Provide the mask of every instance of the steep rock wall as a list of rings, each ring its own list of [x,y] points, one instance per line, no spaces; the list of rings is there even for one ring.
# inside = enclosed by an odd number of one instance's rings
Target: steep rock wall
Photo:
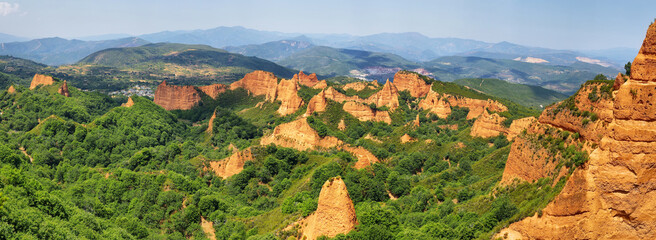
[[[245,162],[253,159],[252,153],[250,147],[242,151],[234,153],[229,157],[220,161],[214,161],[210,162],[210,167],[216,175],[225,179],[230,177],[241,172],[243,169]]]
[[[394,83],[400,92],[401,91],[408,90],[412,96],[418,98],[426,96],[430,90],[431,86],[424,81],[418,74],[412,72],[402,71],[398,71],[394,76]]]
[[[212,84],[214,85],[201,86],[197,88],[207,95],[214,99],[215,99],[219,96],[218,95],[226,91],[228,87],[229,86],[227,86],[223,84]]]
[[[470,132],[470,136],[477,137],[487,138],[491,137],[495,137],[503,133],[507,133],[507,129],[503,126],[503,122],[506,118],[502,117],[495,113],[490,114],[486,111],[484,111],[481,116],[477,118],[472,127]]]
[[[300,239],[314,240],[321,236],[334,237],[339,234],[345,234],[353,230],[358,223],[353,203],[349,196],[348,191],[344,182],[340,177],[327,180],[322,187],[318,200],[317,210],[305,219],[301,221],[301,235]]]
[[[281,80],[276,89],[276,100],[281,101],[281,105],[277,111],[280,115],[285,116],[293,113],[300,109],[304,103],[302,99],[298,96],[297,92],[299,87],[296,80],[285,80]]]
[[[39,74],[35,74],[31,82],[30,87],[29,89],[33,89],[40,85],[42,85],[46,86],[51,85],[55,83],[54,79],[50,76],[43,75]]]
[[[230,89],[243,88],[247,90],[252,94],[257,96],[264,95],[267,101],[274,101],[276,92],[278,81],[276,77],[273,73],[264,71],[258,70],[247,74],[240,80],[235,82],[230,85]]]
[[[198,104],[202,100],[199,93],[194,86],[180,86],[168,85],[164,80],[157,88],[155,92],[154,103],[162,107],[167,110],[187,110],[192,108]]]
[[[388,123],[391,123],[391,117],[387,111],[383,111],[373,110],[368,106],[360,103],[354,102],[345,102],[342,109],[355,117],[361,121],[376,121]]]
[[[319,83],[319,81],[316,74],[314,73],[307,75],[301,71],[299,73],[294,75],[292,78],[292,80],[294,80],[298,82],[298,84],[310,87],[312,87]]]

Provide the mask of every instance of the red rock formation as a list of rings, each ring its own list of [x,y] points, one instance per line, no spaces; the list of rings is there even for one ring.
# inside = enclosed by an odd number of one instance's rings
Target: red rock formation
[[[301,221],[301,235],[300,239],[314,240],[321,236],[325,236],[331,238],[339,234],[345,234],[353,230],[358,223],[353,203],[350,198],[345,184],[341,177],[337,177],[328,180],[323,186],[319,196],[317,210],[305,219]]]
[[[404,143],[416,141],[417,140],[413,138],[409,135],[408,134],[404,134],[400,139],[401,143]]]
[[[613,90],[618,90],[621,86],[626,80],[624,75],[622,73],[618,73],[618,74],[615,79],[613,87]]]
[[[418,98],[426,96],[431,88],[431,85],[427,84],[418,74],[411,72],[404,71],[400,71],[395,74],[394,79],[394,83],[400,92],[401,91],[408,90],[412,96]]]
[[[46,86],[51,85],[55,83],[54,79],[50,76],[43,75],[39,74],[35,74],[31,83],[29,89],[33,89],[40,85],[42,85]]]
[[[389,81],[387,81],[381,90],[377,92],[373,95],[368,98],[363,102],[368,103],[373,103],[378,107],[387,106],[391,110],[396,109],[399,105],[398,97],[399,95],[398,90],[394,84]]]
[[[380,161],[379,160],[379,159],[370,152],[364,148],[362,147],[352,147],[346,146],[345,145],[344,150],[354,155],[358,160],[355,164],[354,167],[356,169],[362,169],[373,164]]]
[[[346,129],[346,127],[344,119],[341,119],[338,125],[338,129],[342,130],[342,131]]]
[[[327,106],[327,101],[325,91],[326,90],[322,90],[320,93],[311,98],[308,104],[305,116],[308,116],[315,112],[323,112],[326,110]]]
[[[642,47],[632,66],[631,78],[621,85],[615,96],[612,121],[608,125],[608,131],[604,132],[598,148],[591,153],[589,161],[582,167],[576,169],[559,195],[544,209],[541,218],[537,215],[512,224],[500,233],[511,232],[526,239],[656,239],[656,181],[656,116],[653,105],[656,84],[656,25],[651,24]]]
[[[10,86],[7,91],[7,92],[11,94],[16,93],[16,90],[13,85],[10,85]]]
[[[496,112],[502,112],[507,111],[507,107],[500,103],[494,100],[489,99],[485,100],[468,98],[459,96],[454,96],[445,94],[445,95],[451,107],[459,107],[468,108],[469,112],[466,119],[471,119],[476,118],[485,112],[485,109]]]
[[[168,85],[164,80],[157,88],[155,92],[154,103],[162,107],[167,110],[186,110],[190,109],[198,104],[202,100],[199,93],[194,86],[180,86]]]
[[[226,91],[228,87],[226,85],[222,84],[212,84],[214,85],[201,86],[197,88],[199,89],[207,95],[214,99],[216,99],[218,95]]]
[[[514,120],[511,124],[507,132],[507,137],[509,141],[511,141],[524,130],[529,128],[530,125],[538,121],[535,117],[525,117],[527,118],[518,119]]]
[[[423,109],[429,110],[431,112],[436,114],[440,118],[447,118],[451,113],[451,108],[449,104],[438,93],[431,90],[424,99],[420,101],[418,106]]]
[[[292,79],[298,82],[298,84],[310,87],[312,87],[319,83],[319,81],[316,74],[314,73],[313,73],[309,75],[304,74],[303,71],[298,72],[300,73],[294,75]]]
[[[133,97],[129,97],[126,103],[122,104],[123,107],[130,107],[134,105],[134,102],[132,98]]]
[[[359,103],[355,102],[347,102],[343,104],[343,109],[350,114],[357,118],[361,121],[381,121],[387,123],[391,123],[391,119],[387,111],[376,111],[372,110],[369,106]]]
[[[365,89],[373,89],[376,87],[369,85],[369,82],[353,82],[351,83],[345,84],[343,87],[344,90],[347,90],[352,89],[356,91],[361,91]]]
[[[229,89],[243,88],[247,90],[254,95],[258,96],[260,95],[264,95],[268,101],[273,101],[276,96],[276,91],[278,83],[276,76],[272,73],[258,70],[247,74],[240,80],[231,84]]]
[[[307,118],[300,118],[300,119],[287,123],[278,125],[271,135],[262,137],[261,141],[261,145],[273,144],[284,147],[293,148],[301,151],[306,150],[322,148],[331,148],[341,146],[343,143],[336,138],[329,136],[321,138],[311,126],[307,122]]]
[[[297,91],[299,87],[296,80],[286,80],[282,79],[278,85],[276,91],[276,100],[281,101],[281,105],[277,111],[280,115],[285,116],[293,113],[300,109],[304,103],[302,99],[298,96]]]
[[[213,133],[214,119],[215,121],[216,115],[216,110],[215,110],[209,120],[208,124],[208,128],[206,129],[206,133],[211,134]],[[231,145],[234,149],[234,145],[230,144],[230,147]]]
[[[210,167],[215,174],[220,177],[224,178],[224,179],[239,173],[242,171],[245,163],[247,161],[253,160],[251,149],[247,148],[240,152],[236,152],[229,157],[223,160],[219,161],[214,161],[210,162]]]
[[[507,132],[506,128],[503,126],[503,122],[506,118],[502,117],[495,113],[490,114],[485,110],[482,115],[477,118],[473,125],[471,129],[470,135],[474,137],[480,137],[484,138],[495,137],[503,133]]]
[[[58,93],[66,97],[70,97],[70,93],[68,89],[67,83],[68,82],[64,81],[58,90]]]
[[[324,80],[322,80],[320,81],[311,88],[315,89],[323,89],[327,87],[327,82]]]
[[[325,97],[326,99],[330,99],[334,101],[342,103],[348,101],[364,102],[362,101],[365,101],[356,96],[346,96],[346,95],[339,92],[332,87],[329,87],[323,91],[325,91]]]

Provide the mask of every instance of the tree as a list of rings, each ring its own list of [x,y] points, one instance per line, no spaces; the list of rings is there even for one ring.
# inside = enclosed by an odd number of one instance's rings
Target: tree
[[[631,72],[631,65],[632,65],[630,61],[626,63],[624,67],[625,71],[625,74],[628,76],[630,76]]]

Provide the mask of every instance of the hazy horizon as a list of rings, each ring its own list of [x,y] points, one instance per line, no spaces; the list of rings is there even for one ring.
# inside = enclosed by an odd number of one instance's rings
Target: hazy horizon
[[[121,0],[109,2],[92,2],[72,0],[56,1],[25,0],[0,2],[0,33],[29,38],[60,37],[69,39],[108,35],[139,35],[167,31],[210,29],[222,26],[238,26],[263,31],[305,34],[346,34],[360,36],[383,33],[417,32],[432,38],[455,38],[470,39],[493,43],[506,41],[522,45],[557,49],[590,50],[618,48],[635,48],[641,44],[645,28],[655,17],[649,10],[656,6],[656,2],[640,1],[624,1],[620,4],[612,1],[552,1],[546,2],[512,1],[467,1],[459,2],[437,1],[414,1],[410,3],[383,1],[351,1],[313,2],[296,1],[275,2],[254,0],[237,2],[227,1],[208,2],[204,1],[181,2],[166,0],[153,3]]]

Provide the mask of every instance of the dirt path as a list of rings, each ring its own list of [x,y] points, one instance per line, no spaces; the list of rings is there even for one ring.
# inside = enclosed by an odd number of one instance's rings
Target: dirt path
[[[206,235],[209,239],[216,240],[215,232],[213,226],[213,222],[208,221],[203,217],[201,215],[201,226]]]
[[[29,158],[31,163],[33,162],[33,158],[27,153],[24,147],[21,147],[19,148],[23,154]]]

